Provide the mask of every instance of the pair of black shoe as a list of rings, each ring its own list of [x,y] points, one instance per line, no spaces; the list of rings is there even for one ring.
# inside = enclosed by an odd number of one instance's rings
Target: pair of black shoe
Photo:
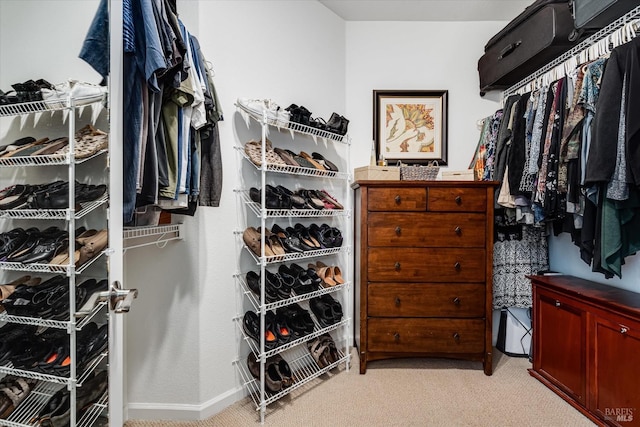
[[[340,230],[336,227],[332,227],[326,224],[318,225],[314,223],[308,227],[309,234],[319,243],[321,248],[323,249],[340,247],[343,242],[343,237]]]
[[[306,208],[306,200],[301,196],[281,185],[275,187],[267,184],[265,187],[265,204],[267,209],[301,209]],[[253,202],[261,203],[261,190],[252,186],[249,192],[250,197]]]
[[[57,227],[53,226],[43,230],[33,227],[26,230],[18,228],[0,234],[0,261],[21,263],[25,264],[38,263],[48,263],[53,257],[67,248],[68,242],[68,232]]]
[[[13,91],[5,92],[0,91],[0,105],[39,101],[43,100],[42,89],[54,89],[54,86],[50,83],[43,79],[35,80],[28,80],[22,83],[18,83],[12,84]]]
[[[291,294],[291,284],[283,280],[279,273],[273,273],[265,269],[265,299],[267,303],[271,303],[289,298]],[[256,296],[260,297],[260,292],[261,278],[260,274],[254,271],[249,271],[246,275],[246,281],[249,288]]]
[[[345,118],[345,117],[334,112],[325,126],[325,130],[329,132],[335,133],[340,135],[344,135],[347,133],[348,129],[349,120]]]
[[[65,386],[51,396],[39,413],[30,421],[37,425],[46,427],[61,426],[69,425],[70,413],[70,392]],[[76,419],[79,420],[84,412],[92,405],[106,392],[108,384],[108,373],[105,369],[98,371],[94,371],[90,376],[76,392]]]
[[[311,117],[311,113],[308,109],[303,106],[299,106],[295,104],[292,104],[288,107],[284,109],[289,112],[290,116],[290,122],[298,123],[306,126],[310,126]]]
[[[271,303],[289,298],[293,295],[303,295],[318,290],[322,284],[322,280],[317,274],[315,270],[310,268],[305,269],[294,263],[288,268],[285,264],[281,265],[275,274],[265,269],[265,299],[267,303]],[[260,296],[260,284],[261,278],[259,273],[250,270],[246,275],[246,281],[249,288],[255,295]]]
[[[327,327],[339,322],[343,316],[343,312],[341,304],[330,295],[328,294],[323,294],[323,295],[310,299],[309,305],[311,309],[321,326]]]
[[[69,207],[69,186],[68,182],[60,181],[38,185],[25,185],[19,184],[8,187],[0,191],[0,210],[17,209],[65,209]],[[95,200],[104,195],[107,189],[105,184],[100,185],[82,184],[76,181],[75,184],[75,204],[83,203]]]

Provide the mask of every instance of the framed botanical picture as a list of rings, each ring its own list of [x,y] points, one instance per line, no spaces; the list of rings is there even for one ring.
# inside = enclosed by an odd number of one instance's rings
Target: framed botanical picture
[[[377,159],[381,154],[390,165],[398,161],[409,164],[430,163],[436,160],[439,165],[447,165],[447,99],[448,91],[384,90],[373,90],[374,103],[373,132]]]

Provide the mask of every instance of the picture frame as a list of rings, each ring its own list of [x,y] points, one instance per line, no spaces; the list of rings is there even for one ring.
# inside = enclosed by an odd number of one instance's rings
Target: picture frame
[[[435,161],[440,166],[447,165],[448,107],[448,90],[373,90],[374,113],[373,118],[373,137],[376,154],[376,158],[380,160],[381,154],[390,166],[400,161],[405,164],[431,164]]]

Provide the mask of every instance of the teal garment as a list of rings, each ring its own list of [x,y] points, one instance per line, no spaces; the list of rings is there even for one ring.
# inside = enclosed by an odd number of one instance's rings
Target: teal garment
[[[602,268],[621,278],[622,276],[621,270],[625,258],[630,255],[634,255],[640,248],[640,196],[638,188],[632,187],[629,192],[629,199],[620,202],[603,197],[601,228],[601,252]]]

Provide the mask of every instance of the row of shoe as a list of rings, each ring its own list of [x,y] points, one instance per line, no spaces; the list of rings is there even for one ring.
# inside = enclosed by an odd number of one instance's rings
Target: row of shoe
[[[294,382],[294,377],[291,369],[286,360],[285,361],[279,353],[265,360],[264,372],[265,382],[265,389],[273,393],[276,393],[291,386]],[[260,378],[260,363],[254,353],[250,352],[247,358],[247,366],[252,376],[259,380]]]
[[[340,356],[333,338],[328,334],[323,334],[311,340],[307,343],[307,347],[313,358],[320,368],[324,368],[340,360]]]
[[[265,187],[265,203],[267,209],[314,209],[341,210],[345,208],[331,195],[325,190],[314,190],[300,189],[292,191],[282,185],[272,186],[267,184]],[[254,202],[261,203],[261,190],[252,186],[249,192],[250,199]]]
[[[68,137],[60,137],[52,139],[46,137],[38,139],[29,136],[20,138],[9,144],[0,146],[0,158],[11,158],[32,157],[44,155],[48,155],[58,157],[66,156],[69,152],[69,141]],[[74,155],[76,159],[86,158],[108,148],[108,134],[90,125],[87,125],[76,132],[75,136]]]
[[[63,265],[69,263],[68,238],[68,232],[57,227],[53,226],[43,230],[33,227],[26,230],[19,227],[0,234],[0,262],[13,262],[25,264],[38,263],[49,263],[53,265]],[[100,253],[108,245],[108,230],[87,229],[81,227],[75,231],[74,266],[79,267]]]
[[[313,118],[311,112],[305,107],[291,104],[286,108],[281,107],[271,99],[238,98],[237,103],[240,108],[261,117],[265,114],[270,124],[280,127],[296,128],[296,124],[315,128],[342,136],[346,134],[348,129],[349,120],[343,116],[334,112],[331,116],[328,122],[321,118]]]
[[[294,263],[289,266],[283,264],[279,266],[278,271],[274,273],[265,269],[265,299],[267,303],[271,303],[287,299],[294,296],[307,294],[318,290],[322,288],[326,288],[345,283],[339,266],[329,266],[319,261],[315,264],[309,264],[307,269],[304,268]],[[249,271],[245,275],[246,282],[249,288],[256,296],[260,297],[260,287],[261,277],[259,272]]]
[[[264,341],[265,349],[270,350],[314,332],[315,324],[308,311],[297,304],[292,304],[277,309],[275,313],[271,310],[265,313]],[[342,305],[329,294],[325,294],[310,300],[309,306],[321,327],[327,327],[339,322],[343,317]],[[260,341],[260,319],[257,313],[250,310],[244,313],[243,322],[243,331],[259,345]]]
[[[45,329],[42,333],[37,333],[37,325],[8,324],[0,328],[0,364],[11,362],[14,368],[63,377],[69,375],[71,359],[69,335],[63,329]],[[76,333],[76,365],[80,371],[107,349],[108,343],[108,323],[100,326],[91,321]]]
[[[9,374],[0,381],[0,419],[7,419],[31,393],[37,385],[38,381],[34,379],[17,377]],[[30,425],[47,426],[68,426],[70,417],[70,392],[66,387],[62,387],[49,398],[38,414],[29,420]],[[82,387],[78,388],[76,393],[76,419],[80,419],[85,411],[99,399],[107,391],[108,379],[108,372],[104,370],[98,370],[91,373],[84,383]]]
[[[69,207],[69,183],[65,181],[53,181],[55,182],[35,185],[23,184],[12,185],[0,190],[0,210],[23,209],[65,209]],[[104,195],[108,187],[104,184],[99,185],[87,184],[82,184],[76,181],[74,199],[76,205],[96,200]]]
[[[52,84],[43,79],[35,80],[28,80],[22,83],[15,83],[10,86],[14,89],[5,93],[0,90],[0,105],[4,105],[28,102],[41,101],[43,98],[42,89],[53,89],[54,87]]]
[[[289,120],[292,122],[311,127],[321,130],[340,135],[344,135],[347,133],[348,129],[349,120],[343,116],[334,112],[332,114],[328,122],[320,117],[313,118],[311,112],[303,106],[299,106],[295,104],[292,104],[284,110],[288,111],[290,116]]]
[[[314,152],[310,155],[302,150],[298,155],[293,150],[278,148],[273,148],[271,141],[267,139],[265,143],[266,150],[265,155],[266,163],[274,165],[300,167],[314,170],[339,172],[338,166],[319,153]],[[251,162],[258,166],[262,165],[262,143],[259,141],[252,140],[244,144],[244,149]]]
[[[288,227],[284,229],[275,223],[271,229],[265,231],[265,242],[264,255],[268,257],[276,256],[280,256],[291,253],[301,253],[309,251],[339,247],[342,245],[343,239],[341,232],[338,228],[323,224],[319,226],[314,223],[307,227],[301,224],[297,224],[293,227]],[[243,231],[243,240],[247,247],[257,256],[262,256],[261,243],[261,228],[249,227]]]
[[[29,275],[25,275],[8,284],[0,285],[0,293],[3,297],[0,301],[0,311],[5,311],[10,315],[57,320],[69,320],[69,283],[68,278],[62,275],[56,275],[43,282],[40,278],[33,278]],[[107,279],[99,280],[90,278],[75,287],[76,315],[78,316],[90,313],[97,304],[100,292],[107,290]]]

